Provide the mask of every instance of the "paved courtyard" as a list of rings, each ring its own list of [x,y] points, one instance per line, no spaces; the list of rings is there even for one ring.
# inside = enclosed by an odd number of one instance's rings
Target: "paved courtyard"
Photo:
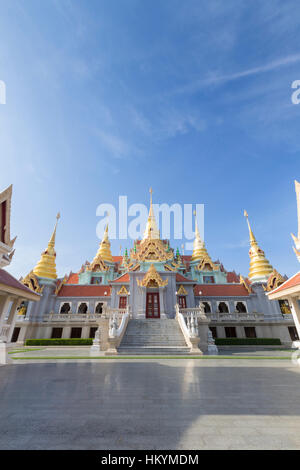
[[[0,449],[231,449],[300,449],[300,368],[292,364],[289,359],[272,359],[137,359],[105,359],[86,361],[17,361],[10,366],[0,367]]]

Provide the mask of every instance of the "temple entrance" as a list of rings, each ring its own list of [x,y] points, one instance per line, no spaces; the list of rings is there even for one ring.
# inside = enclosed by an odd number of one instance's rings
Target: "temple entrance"
[[[159,293],[157,292],[148,292],[146,295],[146,318],[160,318],[160,310],[159,297]]]

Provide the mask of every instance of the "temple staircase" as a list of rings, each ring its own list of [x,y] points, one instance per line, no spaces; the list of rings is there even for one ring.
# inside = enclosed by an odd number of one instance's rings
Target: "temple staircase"
[[[187,345],[179,325],[176,319],[131,319],[128,324],[127,328],[121,343],[118,349],[118,353],[122,355],[189,355],[190,348]]]

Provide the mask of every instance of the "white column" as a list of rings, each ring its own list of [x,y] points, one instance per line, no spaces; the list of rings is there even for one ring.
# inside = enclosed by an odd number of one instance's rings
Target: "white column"
[[[90,326],[83,326],[82,329],[82,333],[81,338],[89,338],[89,336]],[[91,326],[93,326],[92,324]]]
[[[296,297],[289,297],[288,299],[290,304],[293,317],[297,331],[299,337],[300,339],[300,309],[298,301]]]
[[[5,318],[9,304],[11,300],[11,297],[8,295],[4,295],[0,297],[0,331],[5,321]]]
[[[27,329],[28,325],[24,326],[22,326],[20,330],[18,341],[19,342],[23,342],[25,341],[25,337],[27,332]]]
[[[20,305],[23,299],[19,298],[14,299],[14,300],[10,311],[8,320],[8,324],[10,324],[10,328],[7,337],[7,342],[10,342],[12,337],[16,321],[17,317],[17,309]]]
[[[137,317],[142,319],[145,318],[146,314],[146,287],[139,287],[141,290],[139,297],[139,305]]]
[[[71,334],[71,327],[69,326],[64,326],[62,336],[62,338],[67,339],[69,339]]]
[[[159,287],[159,294],[160,310],[160,316],[162,317],[166,317],[165,313],[164,304],[163,287]]]

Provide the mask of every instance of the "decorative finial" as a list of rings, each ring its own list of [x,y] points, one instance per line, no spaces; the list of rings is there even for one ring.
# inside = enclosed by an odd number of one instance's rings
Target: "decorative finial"
[[[160,234],[156,224],[153,207],[152,202],[152,194],[153,192],[151,186],[149,190],[150,194],[150,206],[146,228],[144,234],[143,240],[150,239],[160,239]]]

